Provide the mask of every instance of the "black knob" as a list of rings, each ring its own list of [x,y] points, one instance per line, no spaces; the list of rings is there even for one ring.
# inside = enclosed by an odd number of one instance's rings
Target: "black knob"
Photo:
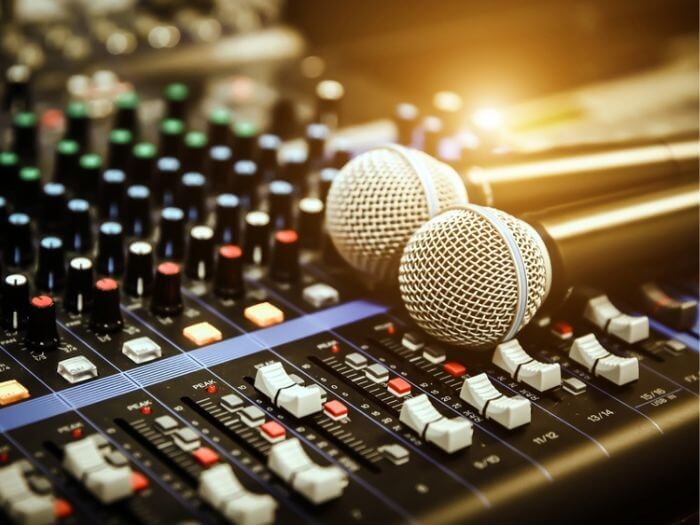
[[[35,113],[30,111],[24,111],[15,114],[13,121],[13,138],[12,149],[19,157],[23,165],[35,164],[37,159],[38,138],[37,125],[37,117]]]
[[[120,308],[120,299],[118,282],[110,278],[104,278],[98,280],[95,284],[93,292],[93,306],[90,321],[90,327],[97,332],[101,334],[107,334],[119,331],[123,326],[123,320]]]
[[[187,276],[193,279],[202,280],[208,279],[211,275],[213,267],[214,249],[214,232],[209,226],[201,225],[193,226],[190,231],[187,254],[185,265],[185,269]]]
[[[112,221],[119,221],[123,213],[126,178],[125,172],[120,169],[107,169],[102,175],[100,190],[99,205],[99,214],[102,219]]]
[[[132,150],[132,155],[127,174],[130,181],[134,184],[149,186],[153,180],[156,164],[156,146],[147,142],[142,142],[135,145]]]
[[[153,292],[151,303],[151,309],[153,313],[159,316],[165,317],[177,315],[181,313],[183,308],[181,293],[181,272],[178,264],[171,262],[165,262],[158,265],[154,281]]]
[[[110,132],[108,140],[108,166],[110,169],[127,170],[129,166],[129,160],[132,149],[133,135],[128,129],[114,129]]]
[[[189,99],[189,89],[184,83],[172,83],[167,85],[164,91],[164,97],[166,105],[166,117],[171,118],[175,118],[184,120],[186,116]]]
[[[326,125],[318,123],[312,123],[307,126],[306,131],[306,137],[308,156],[308,164],[313,169],[317,169],[323,164],[326,144],[329,136],[329,130]]]
[[[248,121],[236,121],[233,127],[233,149],[235,160],[250,160],[254,159],[255,148],[257,140],[257,130],[254,124]]]
[[[299,243],[297,233],[293,230],[280,230],[275,233],[274,238],[274,242],[270,268],[270,277],[276,281],[288,283],[296,281],[299,276]]]
[[[102,275],[113,276],[118,276],[122,274],[124,269],[124,243],[122,225],[116,222],[105,222],[100,225],[98,243],[97,268],[98,273]]]
[[[162,157],[157,161],[154,188],[156,203],[162,207],[170,207],[175,205],[179,182],[181,177],[180,162],[176,157]]]
[[[20,169],[18,183],[16,191],[15,206],[16,210],[31,213],[36,207],[38,203],[41,187],[41,174],[39,168],[32,166],[25,166]]]
[[[137,93],[133,91],[128,91],[118,95],[115,102],[116,108],[116,112],[112,128],[128,130],[130,133],[138,136],[139,132],[139,120],[138,116],[139,98]]]
[[[243,248],[245,261],[251,263],[260,265],[265,263],[268,259],[270,226],[270,218],[267,213],[260,211],[253,211],[246,214],[245,221],[244,246]]]
[[[62,234],[64,230],[66,209],[66,190],[63,184],[55,182],[45,183],[42,189],[40,205],[40,228],[42,232],[51,233]]]
[[[185,213],[187,220],[191,222],[197,222],[205,219],[205,178],[201,173],[195,172],[189,172],[182,175],[179,191],[179,196],[178,200],[181,208]]]
[[[326,125],[331,129],[336,129],[340,123],[340,114],[341,104],[345,90],[342,84],[334,80],[322,80],[316,86],[316,116],[315,121]]]
[[[210,143],[213,145],[222,145],[229,146],[232,140],[231,133],[231,121],[232,123],[231,112],[226,108],[222,107],[218,107],[213,109],[209,115],[208,124],[208,131]]]
[[[183,171],[188,172],[200,172],[204,171],[206,158],[208,147],[208,142],[207,137],[204,133],[196,131],[189,131],[184,138],[184,149],[182,159]]]
[[[4,243],[5,238],[8,216],[8,203],[6,198],[0,195],[0,247],[4,246],[5,242]]]
[[[278,153],[281,142],[277,135],[269,134],[262,134],[258,140],[258,166],[262,182],[269,182],[278,178],[279,176]]]
[[[152,229],[150,202],[150,190],[145,185],[134,185],[129,187],[127,191],[126,208],[126,233],[131,236],[141,238],[149,237]]]
[[[75,257],[69,262],[66,283],[66,291],[64,297],[64,304],[67,310],[70,312],[79,314],[90,309],[92,305],[93,295],[94,271],[92,261],[84,257]]]
[[[90,251],[93,245],[92,223],[89,202],[83,199],[71,199],[67,205],[66,228],[65,244],[67,251],[82,253]]]
[[[102,160],[99,155],[90,153],[81,156],[79,162],[78,176],[74,188],[76,194],[81,197],[91,200],[97,195],[100,181],[100,176],[102,169]]]
[[[40,290],[52,293],[63,289],[65,280],[65,254],[62,240],[58,237],[53,236],[49,236],[41,239],[39,247],[39,254],[36,275],[36,286]]]
[[[183,211],[178,208],[169,207],[163,209],[161,213],[159,229],[159,235],[157,247],[157,253],[160,258],[168,259],[181,260],[184,254],[185,217]]]
[[[291,227],[293,222],[293,205],[294,187],[287,181],[278,180],[270,183],[268,189],[269,208],[270,216],[274,229],[283,229]]]
[[[233,167],[234,178],[233,182],[234,192],[240,197],[243,206],[247,209],[253,209],[258,206],[259,198],[257,188],[259,176],[256,163],[249,160],[236,161]]]
[[[147,242],[141,241],[137,241],[130,244],[128,249],[126,266],[124,284],[126,293],[134,297],[140,297],[150,294],[153,283],[154,273],[154,262],[153,247]]]
[[[63,139],[57,144],[54,157],[53,180],[73,188],[76,177],[76,173],[79,165],[80,151],[79,145],[76,141],[68,139]]]
[[[13,267],[24,267],[30,265],[34,259],[34,251],[32,243],[32,230],[30,217],[24,213],[13,213],[8,217],[4,252],[6,265]]]
[[[3,281],[2,292],[2,323],[4,328],[8,330],[18,330],[25,323],[29,305],[29,285],[27,277],[22,274],[12,274],[5,277]]]
[[[218,244],[234,244],[238,242],[240,229],[240,202],[235,194],[225,193],[218,196],[216,200],[215,225],[215,239]]]
[[[161,121],[159,129],[159,153],[161,157],[174,157],[180,159],[183,154],[184,142],[185,126],[183,121],[179,119],[168,118]]]
[[[214,291],[217,296],[226,299],[236,298],[242,296],[245,290],[243,275],[243,263],[242,251],[239,246],[232,244],[227,244],[220,247],[218,251],[214,276]]]
[[[319,196],[321,200],[325,203],[327,198],[328,192],[333,181],[338,174],[339,170],[335,168],[328,167],[321,170],[320,173],[320,183]]]
[[[16,187],[19,175],[19,158],[15,152],[0,152],[0,195],[10,198],[14,197],[16,191]]]
[[[301,247],[314,250],[321,247],[323,227],[324,211],[324,203],[319,199],[310,197],[299,200],[299,212],[298,219],[300,243]]]
[[[413,135],[417,122],[419,111],[415,105],[407,103],[400,103],[395,108],[394,119],[397,130],[397,142],[402,145],[409,146],[413,143]]]
[[[68,104],[65,113],[67,124],[66,135],[64,138],[77,142],[81,151],[89,151],[90,133],[90,120],[87,105],[79,101],[74,101]]]
[[[306,152],[300,148],[293,148],[285,151],[282,160],[282,179],[294,185],[300,191],[301,195],[305,195],[307,188],[307,183],[308,165]]]
[[[209,149],[207,165],[207,174],[210,188],[217,193],[225,191],[230,191],[233,189],[232,158],[232,151],[228,146],[218,145]]]
[[[46,295],[40,295],[32,298],[29,305],[27,328],[25,340],[30,347],[36,350],[49,350],[58,346],[59,339],[56,322],[56,311],[55,304],[52,298]]]

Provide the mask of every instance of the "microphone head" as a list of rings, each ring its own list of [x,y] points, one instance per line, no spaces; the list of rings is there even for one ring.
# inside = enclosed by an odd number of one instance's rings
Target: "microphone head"
[[[420,327],[439,340],[462,347],[477,348],[489,347],[514,337],[517,332],[530,321],[547,296],[551,282],[551,264],[548,252],[541,238],[530,225],[501,211],[474,205],[468,205],[446,211],[432,219],[418,229],[408,242],[401,259],[399,278],[400,291],[407,310]]]
[[[389,145],[368,151],[358,156],[345,165],[334,179],[327,197],[326,212],[326,223],[328,231],[339,253],[354,268],[379,280],[392,281],[396,278],[401,253],[410,236],[423,224],[432,217],[450,207],[468,202],[465,186],[453,168],[420,151],[394,145]]]

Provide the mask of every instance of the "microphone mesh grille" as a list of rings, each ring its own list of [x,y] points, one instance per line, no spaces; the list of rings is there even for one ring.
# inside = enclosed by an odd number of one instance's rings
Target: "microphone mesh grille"
[[[518,285],[516,264],[506,242],[491,221],[469,208],[457,208],[445,212],[428,222],[415,233],[405,248],[401,262],[399,280],[401,294],[408,312],[425,331],[442,341],[461,346],[476,348],[494,345],[503,340],[514,321],[518,305]],[[549,282],[548,256],[543,245],[529,225],[498,210],[492,210],[510,231],[522,255],[528,282],[528,294],[524,318],[520,328],[530,321],[547,295]]]
[[[362,154],[351,161],[337,174],[327,196],[326,220],[328,231],[338,251],[351,266],[378,279],[395,282],[401,253],[407,241],[418,227],[430,219],[431,215],[425,190],[418,175],[403,153],[391,148],[378,148]],[[436,213],[458,204],[466,204],[466,191],[458,174],[449,166],[416,149],[407,153],[425,167],[437,199]]]

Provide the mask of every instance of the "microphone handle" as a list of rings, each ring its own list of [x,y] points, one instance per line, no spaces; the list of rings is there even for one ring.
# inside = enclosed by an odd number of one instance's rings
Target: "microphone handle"
[[[667,142],[643,143],[616,148],[602,145],[599,149],[583,148],[577,153],[570,149],[565,154],[557,150],[552,156],[533,154],[534,159],[525,155],[522,161],[488,167],[474,167],[462,174],[471,202],[497,208],[514,214],[556,206],[564,202],[570,202],[605,195],[662,181],[668,181],[679,175],[690,172],[697,173],[700,154],[700,144],[696,136],[692,138],[687,137]]]
[[[615,284],[648,272],[650,277],[680,266],[681,261],[688,261],[688,254],[698,254],[700,194],[695,174],[690,181],[685,177],[673,186],[656,187],[643,193],[639,191],[587,202],[572,206],[563,206],[525,215],[521,218],[533,226],[543,238],[552,261],[552,295],[564,294],[570,286],[578,284]],[[693,264],[697,264],[697,258],[693,255]]]

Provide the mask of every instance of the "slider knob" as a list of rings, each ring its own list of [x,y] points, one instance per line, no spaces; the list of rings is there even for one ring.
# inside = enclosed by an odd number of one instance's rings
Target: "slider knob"
[[[166,317],[177,315],[181,313],[183,308],[181,293],[181,270],[178,264],[171,262],[165,262],[158,265],[155,277],[153,289],[153,294],[151,302],[151,309],[154,314],[159,316]]]
[[[95,284],[93,291],[93,307],[90,322],[90,327],[97,332],[101,334],[107,334],[120,331],[123,326],[123,321],[120,306],[120,298],[118,282],[111,278],[104,278],[98,280]]]
[[[40,295],[32,298],[29,305],[29,309],[26,335],[25,340],[30,347],[37,350],[46,350],[54,348],[58,345],[59,339],[57,330],[55,304],[52,298],[46,295]]]

